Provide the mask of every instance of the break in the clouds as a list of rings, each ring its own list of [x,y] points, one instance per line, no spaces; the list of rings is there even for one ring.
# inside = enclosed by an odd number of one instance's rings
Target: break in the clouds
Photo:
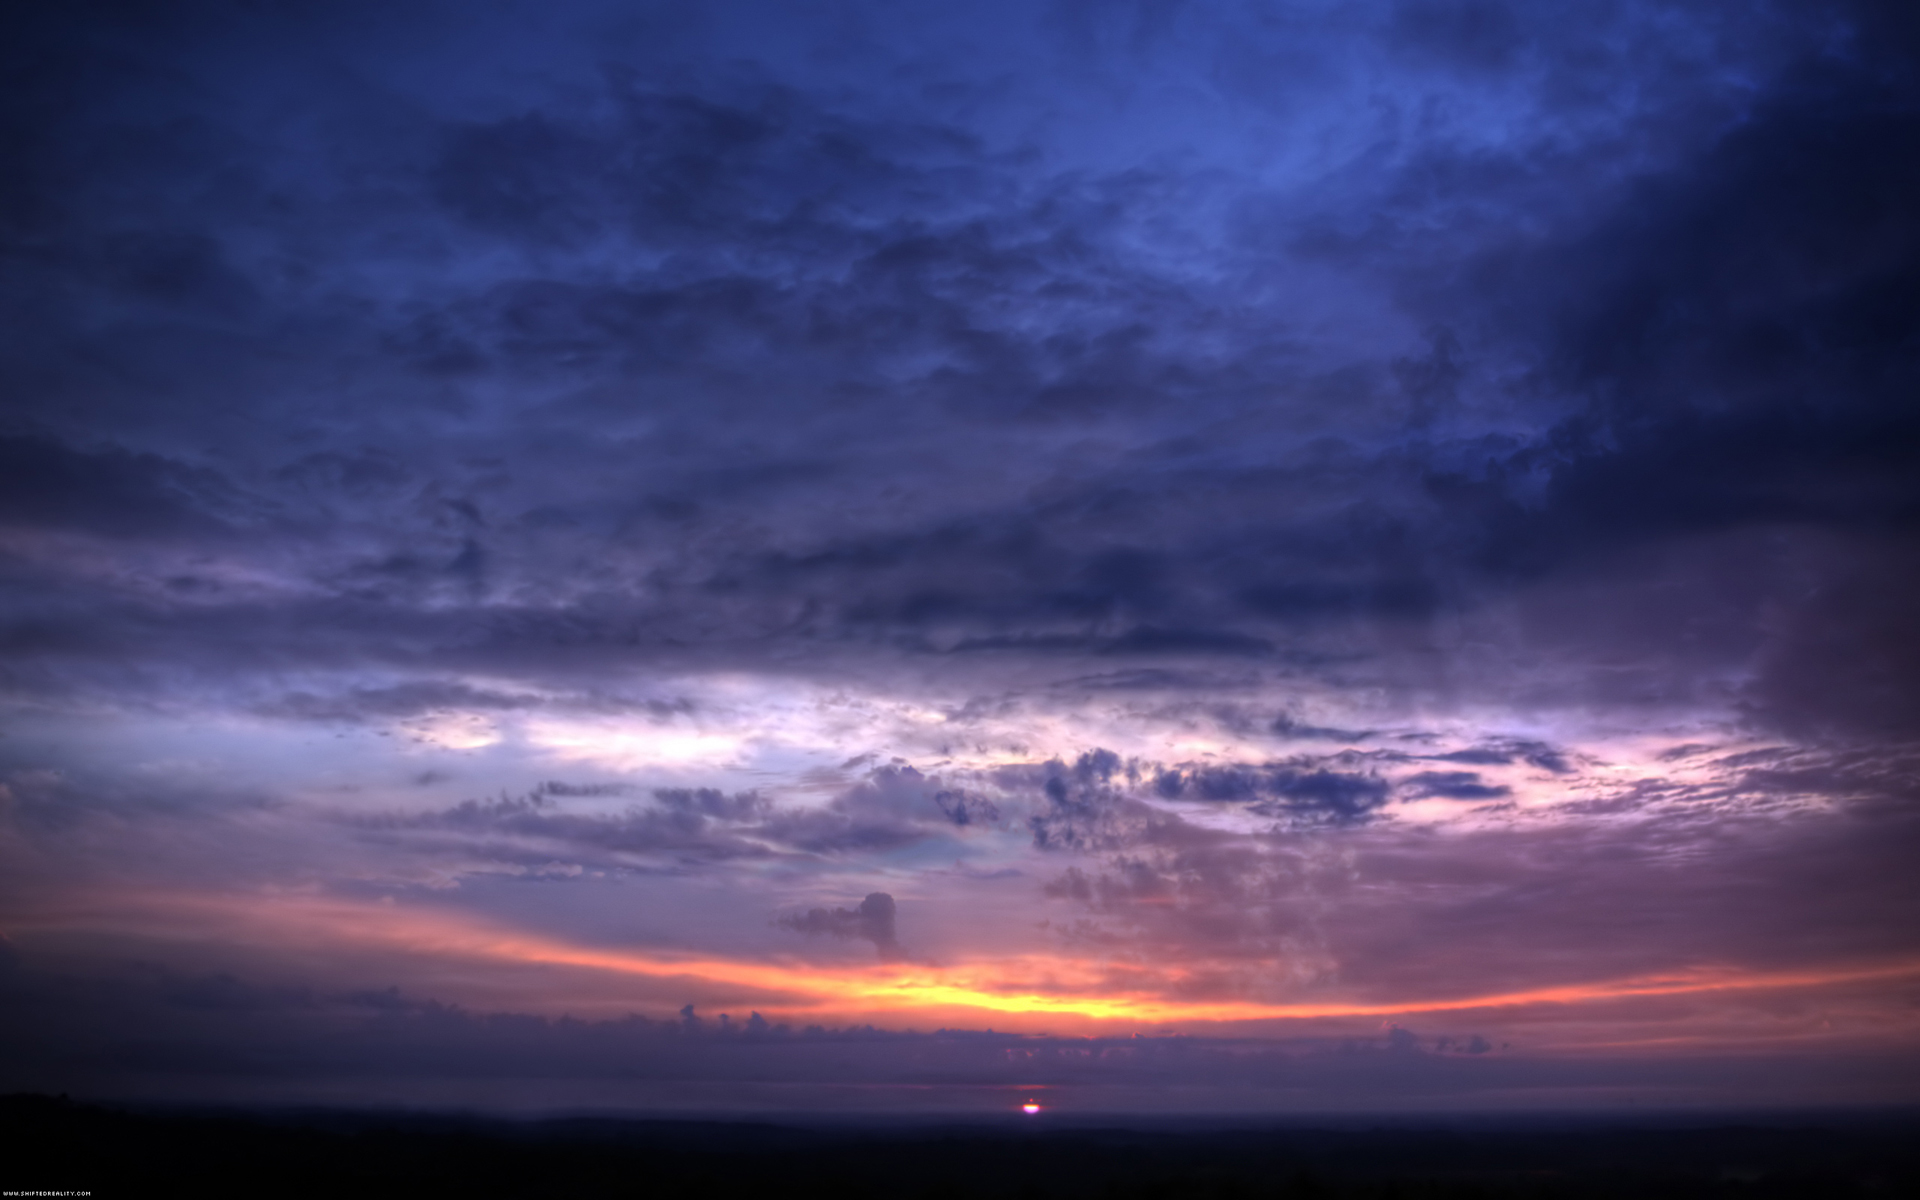
[[[121,1095],[764,1108],[887,1095],[962,1109],[1044,1084],[1067,1106],[1271,1108],[1913,1100],[1920,713],[1920,24],[1895,3],[1390,4],[560,5],[82,5],[9,14],[0,118],[0,700],[0,893],[9,1085]]]

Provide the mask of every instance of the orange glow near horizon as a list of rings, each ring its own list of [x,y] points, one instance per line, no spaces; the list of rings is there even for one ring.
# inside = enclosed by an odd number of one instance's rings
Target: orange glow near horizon
[[[1290,1002],[1176,999],[1148,990],[1110,990],[1100,964],[1065,958],[1001,958],[948,966],[897,964],[834,968],[788,963],[647,954],[596,949],[500,928],[451,914],[307,897],[225,898],[146,894],[134,906],[14,925],[16,931],[124,927],[127,911],[165,920],[176,936],[183,916],[221,943],[401,951],[410,957],[516,966],[557,966],[684,984],[690,993],[726,992],[726,1001],[786,1015],[847,1019],[851,1014],[1036,1016],[1139,1025],[1405,1017],[1419,1014],[1550,1006],[1722,992],[1800,989],[1920,977],[1920,961],[1781,971],[1744,971],[1731,967],[1696,967],[1634,977],[1477,994],[1380,1002],[1356,998]],[[1180,985],[1183,971],[1164,976],[1168,988]]]

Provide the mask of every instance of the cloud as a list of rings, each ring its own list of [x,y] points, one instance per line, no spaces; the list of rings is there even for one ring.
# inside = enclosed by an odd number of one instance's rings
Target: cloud
[[[524,795],[467,801],[437,812],[348,817],[347,822],[370,838],[415,847],[422,853],[441,855],[458,845],[491,861],[539,866],[563,859],[614,869],[635,869],[667,863],[710,863],[742,858],[762,858],[780,852],[759,834],[774,815],[772,803],[755,792],[728,794],[715,789],[655,789],[651,805],[630,805],[620,813],[564,811],[560,801],[577,796],[583,789],[543,787]],[[449,844],[444,835],[455,835],[460,841]],[[584,789],[603,796],[608,789]]]
[[[1189,797],[1200,800],[1252,802],[1248,811],[1298,822],[1344,824],[1361,822],[1388,801],[1389,784],[1375,774],[1326,769],[1323,764],[1347,764],[1354,756],[1344,754],[1318,759],[1302,757],[1292,762],[1157,770],[1153,789],[1165,798]]]
[[[1489,149],[1465,126],[1339,185],[1346,201],[1394,220],[1355,228],[1342,259],[1288,184],[1181,171],[1169,161],[1102,173],[1007,151],[961,124],[860,105],[749,73],[727,84],[694,70],[670,87],[615,68],[576,92],[366,135],[381,171],[344,186],[361,206],[351,221],[319,201],[274,209],[260,186],[221,191],[217,205],[127,209],[126,192],[288,168],[247,158],[240,114],[211,115],[149,76],[137,86],[201,124],[178,155],[73,177],[35,156],[32,179],[88,197],[59,228],[73,252],[34,259],[44,291],[71,299],[28,314],[65,332],[23,342],[18,368],[88,407],[80,425],[45,404],[17,509],[37,521],[168,521],[179,538],[216,532],[176,495],[192,471],[152,450],[211,420],[191,396],[256,395],[260,434],[197,451],[281,520],[235,554],[296,584],[315,644],[402,670],[420,645],[533,677],[555,669],[561,643],[646,658],[705,646],[717,660],[750,662],[757,639],[990,658],[1270,659],[1331,681],[1362,661],[1395,687],[1439,687],[1417,647],[1456,638],[1516,646],[1494,616],[1513,597],[1564,650],[1570,679],[1539,682],[1532,693],[1635,695],[1613,666],[1625,652],[1651,676],[1736,670],[1768,644],[1760,613],[1792,592],[1778,565],[1747,563],[1755,585],[1731,599],[1648,545],[1777,521],[1850,525],[1900,506],[1904,436],[1891,409],[1852,400],[1815,421],[1778,387],[1749,403],[1742,347],[1771,328],[1801,392],[1898,393],[1901,306],[1871,299],[1904,278],[1902,156],[1860,151],[1906,134],[1861,75],[1777,58],[1804,15],[1782,14],[1723,44],[1721,21],[1698,18],[1706,45],[1782,82],[1724,136],[1690,126],[1692,156],[1662,150],[1638,187],[1596,188],[1596,212],[1543,210],[1544,235],[1502,239],[1485,232],[1533,203],[1502,180],[1586,169],[1547,148],[1590,97],[1527,91],[1540,139]],[[1475,89],[1567,57],[1569,35],[1501,5],[1402,4],[1384,15],[1382,47],[1348,46],[1356,62],[1442,63],[1478,84],[1395,75],[1401,86]],[[186,660],[226,653],[211,627],[284,628],[285,602],[229,595],[201,629],[118,581],[90,581],[96,640],[118,630]],[[1418,318],[1407,332],[1331,353],[1296,296],[1241,284],[1339,260],[1342,283],[1390,309],[1372,253],[1407,263],[1384,276]],[[1181,189],[1248,214],[1289,194],[1291,240],[1233,243],[1246,273],[1224,276],[1162,250],[1184,236],[1156,216]],[[403,437],[376,436],[378,406],[342,408],[297,447],[271,432],[345,359],[425,422]],[[241,339],[278,363],[264,381],[201,326],[163,355],[142,331],[188,320],[229,274],[277,329]],[[1656,617],[1591,628],[1557,587],[1624,613],[1678,602],[1708,635],[1677,641]],[[222,230],[244,229],[329,279],[336,304],[286,282]],[[165,383],[176,403],[139,408],[133,389],[72,374],[96,352]],[[89,342],[89,312],[133,301],[171,279],[169,316],[132,308],[111,344]],[[1453,658],[1444,686],[1511,694],[1516,673]],[[75,146],[121,137],[118,118],[88,109],[68,121]],[[1655,105],[1719,104],[1646,65]],[[46,640],[33,648],[48,672],[80,683],[79,666]],[[132,265],[116,274],[78,265],[96,240]],[[1832,188],[1783,182],[1811,154]],[[1832,332],[1858,292],[1860,346]],[[477,396],[501,387],[529,399],[482,413]],[[114,429],[123,446],[80,449],[81,430]],[[443,252],[480,266],[453,275],[428,267]],[[296,172],[282,190],[316,196],[323,183]],[[1636,9],[1603,18],[1628,30],[1653,17]],[[1662,303],[1694,323],[1662,333]],[[1808,292],[1812,256],[1834,283]],[[404,298],[377,300],[361,271]]]
[[[1403,781],[1403,785],[1411,787],[1416,795],[1435,796],[1453,799],[1494,799],[1511,794],[1511,787],[1483,783],[1480,775],[1476,772],[1456,771],[1435,772],[1429,771],[1414,774]]]
[[[1152,808],[1127,793],[1126,785],[1138,782],[1137,763],[1130,771],[1113,752],[1099,748],[1080,755],[1071,766],[1057,760],[1038,766],[1008,767],[993,772],[998,785],[1038,794],[1044,807],[1028,819],[1035,847],[1042,850],[1088,851],[1114,849],[1153,839],[1181,826],[1178,819]]]
[[[933,799],[942,812],[956,825],[963,826],[992,822],[999,819],[999,809],[989,798],[957,790],[935,792]]]
[[[768,858],[832,860],[928,842],[998,818],[998,808],[986,796],[943,787],[941,779],[898,764],[872,768],[865,777],[822,804],[783,802],[760,792],[680,787],[651,789],[650,800],[610,812],[601,801],[635,790],[622,781],[583,785],[546,782],[523,794],[468,800],[438,811],[346,814],[336,818],[364,838],[427,855],[466,854],[488,861],[526,866],[573,862],[609,870],[645,870]]]
[[[480,688],[457,682],[415,680],[387,686],[357,686],[344,695],[322,696],[297,691],[274,700],[267,712],[307,721],[362,721],[412,717],[440,712],[468,713],[524,710],[540,706],[539,697]]]
[[[0,519],[16,528],[77,529],[110,537],[139,539],[220,536],[227,528],[212,512],[234,503],[233,488],[215,472],[193,469],[157,455],[133,453],[111,447],[87,453],[48,437],[17,436],[0,438]]]
[[[776,923],[781,927],[812,936],[824,936],[865,940],[874,943],[880,962],[903,961],[908,956],[896,938],[896,905],[892,895],[877,892],[869,894],[856,909],[833,908],[814,908],[802,913],[781,916]]]
[[[1432,756],[1435,760],[1474,765],[1505,765],[1520,761],[1560,774],[1572,770],[1565,750],[1541,742],[1521,741],[1501,741]]]

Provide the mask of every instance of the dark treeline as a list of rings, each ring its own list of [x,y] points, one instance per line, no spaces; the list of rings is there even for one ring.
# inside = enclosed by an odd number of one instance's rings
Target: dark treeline
[[[1635,1197],[1920,1197],[1920,1143],[1913,1119],[1680,1128],[1544,1127],[1157,1130],[971,1125],[825,1128],[776,1123],[579,1119],[522,1122],[462,1116],[348,1113],[252,1113],[119,1110],[42,1096],[0,1097],[0,1188],[83,1191],[97,1197],[144,1195],[247,1196],[674,1197],[824,1195],[846,1198],[1208,1198]]]

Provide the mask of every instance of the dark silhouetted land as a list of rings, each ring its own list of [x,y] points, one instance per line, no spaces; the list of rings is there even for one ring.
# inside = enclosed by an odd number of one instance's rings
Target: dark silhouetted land
[[[908,1124],[576,1118],[533,1121],[391,1113],[158,1111],[109,1108],[40,1095],[0,1098],[1,1186],[8,1190],[85,1190],[96,1196],[698,1197],[819,1195],[940,1200],[974,1197],[1200,1198],[1473,1197],[1906,1197],[1920,1194],[1920,1120],[1911,1114],[1658,1125],[1492,1121],[1336,1128],[1175,1125]]]

